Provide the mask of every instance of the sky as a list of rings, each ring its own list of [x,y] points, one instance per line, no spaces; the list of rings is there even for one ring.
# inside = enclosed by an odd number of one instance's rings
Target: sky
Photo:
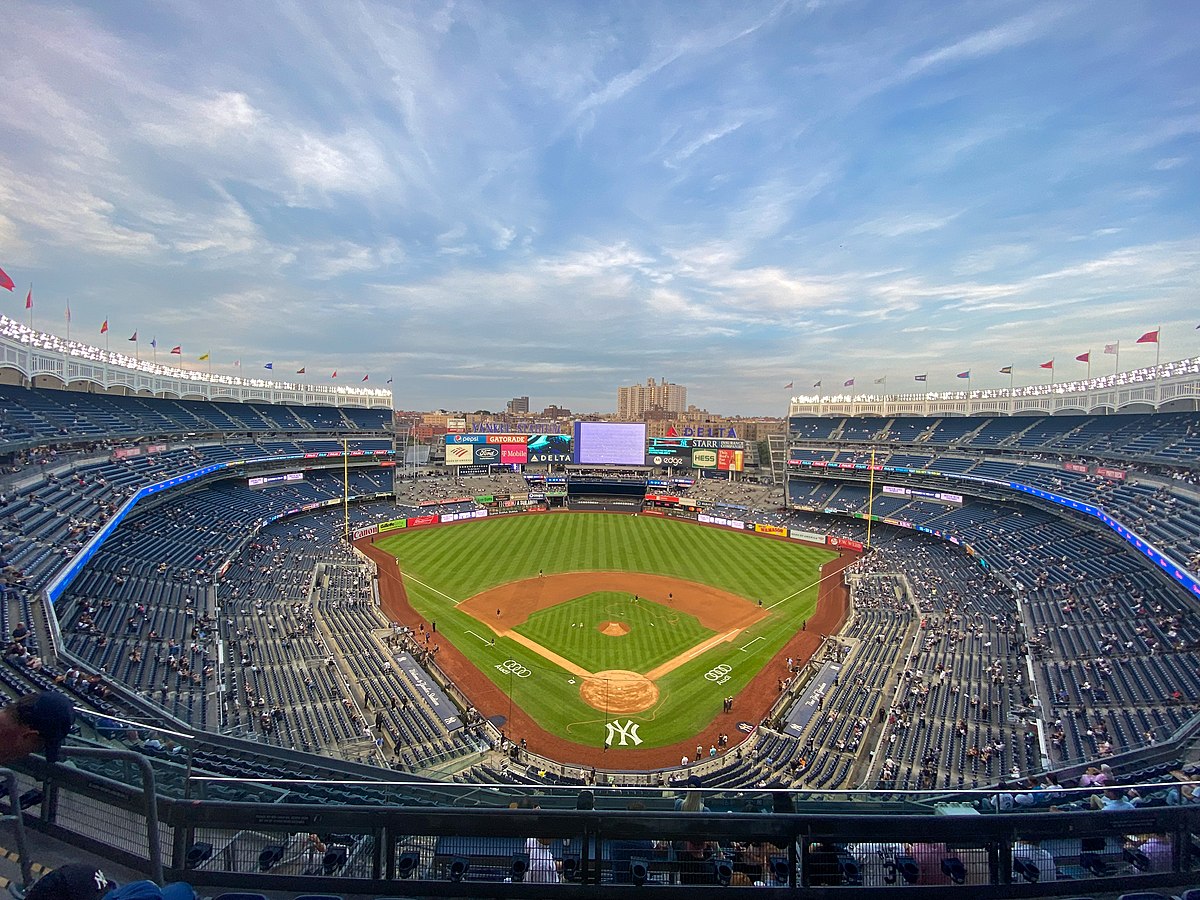
[[[1076,356],[1091,350],[1092,375],[1200,354],[1200,22],[1190,2],[856,2],[651,2],[229,2],[7,3],[0,72],[0,264],[18,284],[0,311],[25,321],[24,296],[32,284],[35,327],[64,334],[70,301],[72,338],[121,343],[132,333],[183,348],[183,365],[257,376],[270,361],[275,375],[323,383],[392,379],[398,409],[500,409],[514,395],[583,412],[615,410],[617,387],[659,377],[688,387],[690,403],[724,415],[783,415],[790,395],[855,379],[859,390],[913,391],[918,372],[931,390],[962,387],[955,374],[971,370],[973,388],[1026,384],[1048,381],[1086,375]],[[1161,327],[1159,345],[1134,342]]]

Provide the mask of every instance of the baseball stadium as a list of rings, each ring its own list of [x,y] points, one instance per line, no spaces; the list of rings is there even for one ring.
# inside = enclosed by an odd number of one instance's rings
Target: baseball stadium
[[[979,897],[1106,894],[1193,884],[1197,860],[1196,747],[1199,693],[1200,360],[1188,359],[1080,383],[975,395],[793,397],[784,433],[760,456],[733,438],[647,438],[644,425],[577,422],[572,434],[458,433],[423,449],[393,425],[391,392],[209,377],[70,343],[7,318],[0,321],[3,460],[4,692],[9,701],[43,690],[66,694],[78,719],[56,763],[32,756],[7,770],[15,884],[30,876],[30,846],[52,840],[133,871],[240,896],[622,896],[647,886],[707,894],[745,887],[814,897],[887,891]],[[528,839],[554,856],[553,886],[534,877]]]

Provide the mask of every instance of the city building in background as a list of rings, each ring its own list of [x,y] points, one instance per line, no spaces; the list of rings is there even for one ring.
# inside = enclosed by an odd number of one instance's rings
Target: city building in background
[[[656,383],[651,377],[645,384],[618,388],[617,407],[617,416],[619,420],[634,421],[643,420],[651,413],[667,413],[682,414],[687,408],[687,387],[667,382],[665,378]]]

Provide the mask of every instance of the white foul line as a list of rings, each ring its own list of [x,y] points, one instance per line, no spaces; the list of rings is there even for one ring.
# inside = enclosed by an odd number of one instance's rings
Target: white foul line
[[[456,600],[443,592],[436,589],[415,578],[410,575],[404,575],[404,580],[410,580],[414,583],[448,600],[456,606],[461,602]]]

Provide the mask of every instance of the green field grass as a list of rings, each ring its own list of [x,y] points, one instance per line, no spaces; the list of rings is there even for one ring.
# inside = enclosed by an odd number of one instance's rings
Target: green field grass
[[[625,571],[669,576],[713,586],[764,604],[770,615],[729,643],[721,643],[658,680],[659,701],[652,709],[627,717],[639,725],[641,747],[664,746],[692,736],[720,712],[723,697],[736,695],[798,629],[815,607],[820,566],[835,555],[823,549],[653,516],[555,513],[491,518],[397,533],[378,540],[376,546],[398,558],[410,603],[427,621],[436,620],[441,639],[452,641],[547,731],[591,747],[604,744],[608,717],[580,700],[577,679],[515,641],[503,637],[490,646],[491,630],[455,606],[484,589],[546,573],[589,571]],[[583,660],[601,658],[617,639],[590,628],[571,630],[572,615],[546,610],[535,626],[538,642],[591,671],[598,670]],[[601,666],[646,671],[645,661],[639,665]],[[613,745],[613,765],[619,765],[619,746]],[[562,627],[556,636],[552,622]]]
[[[594,672],[619,669],[645,673],[715,634],[704,627],[692,616],[644,599],[634,603],[628,593],[595,592],[535,613],[515,631]],[[629,632],[621,637],[600,633],[602,623],[618,620],[629,627]]]

